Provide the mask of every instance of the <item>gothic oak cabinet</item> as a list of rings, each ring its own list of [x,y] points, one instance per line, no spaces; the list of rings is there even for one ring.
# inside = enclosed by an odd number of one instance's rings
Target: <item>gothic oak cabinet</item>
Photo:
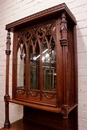
[[[6,25],[6,30],[8,31],[7,35],[6,50],[6,88],[4,100],[5,100],[5,121],[3,130],[30,130],[28,129],[37,130],[78,130],[78,107],[77,74],[77,54],[76,31],[76,22],[75,18],[71,12],[68,8],[65,3],[53,7],[29,16],[14,22]],[[9,117],[9,102],[18,104],[23,105],[23,119],[10,124]],[[9,91],[9,61],[11,52],[10,47],[11,43],[10,32],[14,33],[13,34],[12,67],[12,98],[10,98]]]

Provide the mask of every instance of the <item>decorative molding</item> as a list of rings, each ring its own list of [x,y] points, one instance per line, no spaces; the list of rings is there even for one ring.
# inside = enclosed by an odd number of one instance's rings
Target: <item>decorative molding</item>
[[[18,89],[20,90],[16,90],[17,94],[22,95],[26,94],[26,91],[23,89]]]
[[[53,16],[54,17],[60,15],[60,11],[67,11],[65,12],[69,15],[67,16],[70,17],[71,21],[75,24],[76,24],[76,20],[74,16],[70,10],[68,8],[65,3],[63,3],[58,5],[57,5],[48,9],[41,11],[35,14],[33,14],[31,15],[16,21],[7,25],[6,26],[6,30],[9,30],[10,28],[10,31],[14,31],[14,28],[21,25],[31,22],[35,20],[36,22],[36,20],[41,18],[42,20],[42,16],[43,18],[48,16],[49,15],[50,16],[51,14],[51,20]],[[49,16],[48,21],[50,18]],[[56,14],[58,15],[53,15]]]
[[[57,94],[55,93],[43,92],[43,98],[56,100]]]
[[[29,92],[28,90],[28,96],[36,97],[40,97],[40,92],[36,91],[34,91],[30,90]]]

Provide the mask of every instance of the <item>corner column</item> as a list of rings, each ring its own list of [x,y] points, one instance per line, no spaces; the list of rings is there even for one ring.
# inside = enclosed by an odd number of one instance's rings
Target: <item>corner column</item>
[[[9,128],[10,127],[9,114],[9,101],[8,100],[10,99],[9,92],[9,61],[11,52],[10,47],[11,43],[10,32],[8,29],[7,36],[6,49],[5,54],[6,52],[6,83],[5,94],[4,98],[5,104],[5,121],[4,126],[5,128]]]
[[[62,72],[63,76],[62,74],[63,78],[63,104],[61,108],[61,112],[63,116],[63,121],[62,119],[63,123],[62,130],[68,130],[68,116],[69,110],[68,101],[67,86],[67,62],[68,58],[67,60],[68,45],[67,30],[67,23],[66,19],[65,12],[62,13],[61,22],[61,26],[60,30],[61,34],[61,38],[60,43],[62,47],[62,66],[63,64],[62,68]]]

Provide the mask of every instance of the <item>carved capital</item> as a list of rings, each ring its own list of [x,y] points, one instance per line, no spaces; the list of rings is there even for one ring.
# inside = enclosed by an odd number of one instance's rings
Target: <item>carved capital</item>
[[[60,42],[61,46],[68,46],[68,40],[64,38],[65,39],[61,39]]]
[[[10,55],[11,54],[11,50],[5,50],[6,55]]]
[[[10,98],[10,96],[9,95],[5,95],[4,97],[4,101],[7,102]]]
[[[63,105],[61,109],[61,113],[62,113],[64,119],[67,119],[68,117],[69,110],[69,106],[67,105]]]

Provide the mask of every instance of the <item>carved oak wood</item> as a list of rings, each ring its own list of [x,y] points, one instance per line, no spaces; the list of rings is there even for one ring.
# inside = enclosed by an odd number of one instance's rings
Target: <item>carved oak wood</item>
[[[53,7],[29,16],[14,22],[6,25],[6,30],[8,31],[6,47],[6,90],[4,100],[5,98],[5,119],[4,130],[9,129],[11,130],[10,126],[9,115],[9,102],[19,104],[24,106],[23,123],[21,120],[13,124],[12,126],[15,130],[19,129],[19,124],[21,123],[27,127],[27,129],[31,127],[24,122],[33,122],[38,124],[36,129],[40,130],[44,127],[55,130],[78,130],[78,92],[77,85],[78,87],[77,72],[77,54],[76,31],[76,19],[68,8],[65,3]],[[11,42],[10,41],[10,32],[13,32],[14,36],[13,43],[13,51],[12,49],[13,56],[12,63],[13,61],[12,70],[12,99],[10,98],[9,91],[9,59],[11,50],[10,49]],[[20,128],[23,129],[22,125]],[[34,129],[34,125],[32,128]]]

